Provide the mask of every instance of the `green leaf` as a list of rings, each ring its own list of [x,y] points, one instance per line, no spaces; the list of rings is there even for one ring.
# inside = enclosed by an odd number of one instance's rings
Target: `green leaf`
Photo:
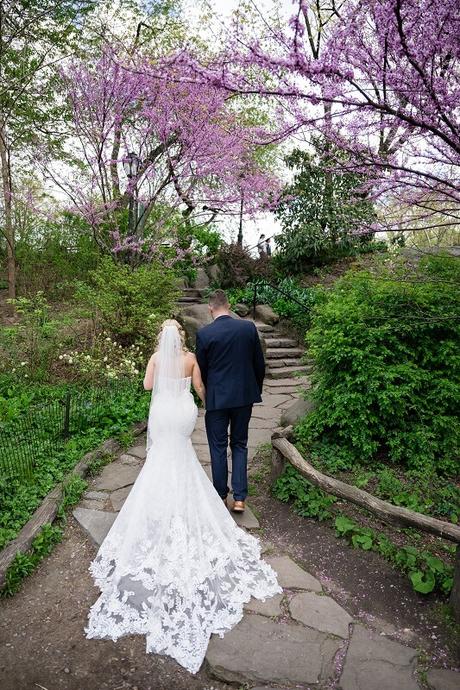
[[[426,594],[432,592],[435,586],[435,577],[432,571],[425,571],[418,570],[416,571],[412,571],[409,575],[414,590],[420,593]]]

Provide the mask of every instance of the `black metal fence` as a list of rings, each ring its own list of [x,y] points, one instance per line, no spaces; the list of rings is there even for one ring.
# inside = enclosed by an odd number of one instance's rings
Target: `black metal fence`
[[[104,422],[104,411],[109,412],[109,408],[115,397],[121,398],[125,395],[131,395],[137,391],[141,392],[139,382],[124,381],[115,383],[102,387],[95,387],[83,389],[68,389],[61,397],[33,406],[13,420],[0,426],[0,478],[17,477],[23,479],[31,479],[37,459],[45,454],[50,455],[56,454],[72,436]]]

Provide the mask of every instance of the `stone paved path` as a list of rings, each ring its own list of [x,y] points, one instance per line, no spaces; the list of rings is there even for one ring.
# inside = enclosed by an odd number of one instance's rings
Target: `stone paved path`
[[[390,639],[352,619],[348,612],[324,591],[319,581],[284,554],[275,552],[270,543],[262,541],[264,556],[277,572],[284,593],[263,602],[253,600],[245,606],[246,614],[241,622],[222,638],[212,636],[206,657],[206,668],[212,676],[225,682],[261,690],[275,687],[279,690],[296,687],[324,690],[407,690],[449,690],[458,687],[458,674],[444,669],[429,670],[426,684],[417,675],[417,650]],[[145,458],[145,438],[140,438],[134,446],[121,455],[92,480],[80,504],[74,511],[74,516],[97,546],[102,542],[135,481]],[[249,434],[249,464],[259,444],[269,443],[272,431],[278,425],[281,414],[298,396],[299,385],[308,386],[308,378],[267,379],[262,404],[255,406]],[[192,439],[198,456],[207,473],[211,476],[209,451],[207,446],[203,414],[201,410]],[[243,516],[233,516],[242,527],[249,530],[258,530],[259,523],[249,504]]]

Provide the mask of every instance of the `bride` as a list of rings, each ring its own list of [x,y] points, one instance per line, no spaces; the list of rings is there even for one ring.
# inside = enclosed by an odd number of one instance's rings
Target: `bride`
[[[243,615],[243,605],[253,597],[263,600],[281,591],[273,569],[260,558],[260,545],[257,539],[237,526],[200,464],[190,439],[196,423],[198,411],[190,390],[191,383],[204,402],[204,388],[195,355],[186,351],[182,329],[175,320],[166,320],[162,327],[157,350],[149,361],[144,382],[145,389],[153,389],[148,424],[146,461],[122,508],[89,568],[101,594],[89,611],[86,638],[109,638],[115,641],[121,636],[131,634],[146,635],[146,652],[169,655],[192,673],[196,673],[202,664],[211,634],[215,633],[221,636],[239,622]]]

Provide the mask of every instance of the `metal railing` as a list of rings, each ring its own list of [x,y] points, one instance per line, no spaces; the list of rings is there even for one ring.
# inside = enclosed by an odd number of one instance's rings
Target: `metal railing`
[[[267,286],[276,291],[292,302],[309,311],[310,306],[306,305],[290,294],[281,288],[273,284],[268,280],[259,278],[254,284],[253,296],[252,305],[252,315],[255,320],[255,315],[257,303],[257,291],[259,287]]]
[[[120,398],[141,389],[137,381],[123,381],[105,386],[82,389],[69,389],[63,393],[62,397],[32,406],[10,421],[0,425],[0,479],[15,477],[26,480],[32,478],[37,461],[44,456],[54,456],[65,447],[66,442],[74,435],[100,425],[114,398]]]

